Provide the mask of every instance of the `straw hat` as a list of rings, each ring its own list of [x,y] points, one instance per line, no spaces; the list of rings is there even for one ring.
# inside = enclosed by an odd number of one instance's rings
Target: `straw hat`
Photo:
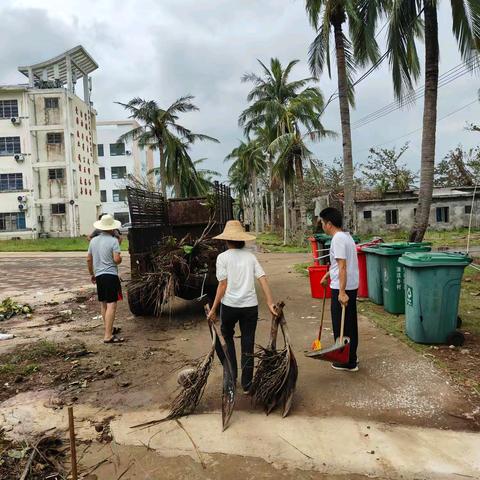
[[[221,234],[213,238],[219,240],[242,241],[250,241],[255,239],[255,236],[245,232],[244,228],[240,222],[236,220],[231,220],[226,223],[224,230]]]
[[[121,227],[121,222],[117,220],[114,219],[111,215],[107,214],[104,214],[99,221],[94,222],[94,228],[100,230],[105,231],[109,231],[117,229]]]

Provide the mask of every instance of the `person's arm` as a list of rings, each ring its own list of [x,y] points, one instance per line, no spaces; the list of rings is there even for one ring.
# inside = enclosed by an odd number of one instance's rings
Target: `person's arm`
[[[216,321],[216,313],[219,306],[223,297],[224,297],[227,287],[227,280],[225,279],[226,280],[221,280],[218,284],[218,285],[214,302],[210,311],[207,318],[212,321]]]
[[[328,270],[324,276],[323,276],[321,280],[321,283],[325,288],[328,284],[328,280],[330,277],[330,273]]]
[[[113,260],[116,265],[122,264],[120,263],[122,262],[121,251],[120,246],[118,240],[114,237],[113,256]]]
[[[337,258],[336,260],[338,265],[339,271],[339,294],[338,298],[340,303],[344,306],[347,306],[349,298],[347,294],[346,294],[347,272],[346,259]]]
[[[91,253],[89,252],[87,256],[87,265],[89,273],[90,274],[92,283],[96,284],[96,279],[93,267],[93,257]]]
[[[270,287],[268,283],[266,275],[262,275],[258,280],[261,286],[270,312],[274,315],[276,315],[275,305]]]

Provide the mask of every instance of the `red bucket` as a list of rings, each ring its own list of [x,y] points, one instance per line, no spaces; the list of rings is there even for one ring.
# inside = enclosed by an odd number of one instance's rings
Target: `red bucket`
[[[329,270],[329,265],[314,265],[309,267],[308,268],[310,281],[311,293],[312,298],[317,298],[321,299],[326,298],[331,298],[330,280],[329,278],[327,287],[321,286],[321,281],[324,276]]]

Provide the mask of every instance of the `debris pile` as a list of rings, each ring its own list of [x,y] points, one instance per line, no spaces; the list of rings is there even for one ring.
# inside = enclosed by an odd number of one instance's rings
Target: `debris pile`
[[[0,320],[7,320],[16,315],[21,314],[25,315],[33,313],[33,309],[30,305],[26,304],[23,305],[18,303],[11,298],[7,296],[0,304]]]
[[[147,271],[132,279],[129,284],[129,292],[138,297],[143,304],[153,305],[156,316],[161,315],[169,301],[178,293],[180,286],[186,283],[191,275],[202,275],[206,278],[214,267],[216,258],[220,252],[220,243],[207,237],[211,227],[210,225],[197,240],[193,241],[189,234],[180,240],[173,237],[168,237],[153,251],[144,259],[147,266]]]
[[[298,366],[291,345],[290,338],[283,311],[284,303],[281,302],[276,305],[277,315],[272,316],[272,321],[269,345],[265,348],[260,346],[256,356],[259,360],[250,391],[255,405],[260,404],[264,406],[265,413],[268,415],[273,409],[280,405],[283,407],[283,417],[287,416],[291,408],[292,402],[298,375]],[[281,328],[284,340],[284,348],[278,351],[276,347],[278,329],[279,325]]]

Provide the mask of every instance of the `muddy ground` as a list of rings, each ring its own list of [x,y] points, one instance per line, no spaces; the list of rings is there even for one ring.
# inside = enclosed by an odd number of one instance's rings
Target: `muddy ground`
[[[102,322],[92,288],[65,285],[61,287],[78,293],[53,291],[41,300],[32,318],[16,317],[0,323],[0,331],[15,333],[16,339],[0,342],[0,381],[3,387],[0,393],[0,417],[5,435],[12,440],[34,442],[33,438],[52,428],[65,438],[64,416],[67,405],[73,405],[78,423],[80,447],[80,468],[83,474],[97,475],[89,478],[254,478],[341,478],[356,479],[354,470],[346,475],[332,466],[330,459],[325,459],[323,472],[306,464],[275,465],[253,449],[247,456],[211,452],[201,461],[195,453],[178,451],[176,456],[164,456],[147,445],[112,443],[108,425],[114,419],[128,419],[132,413],[145,412],[146,420],[166,409],[177,387],[176,371],[208,351],[209,337],[201,303],[175,301],[169,315],[161,319],[132,317],[125,301],[120,305],[117,323],[127,341],[119,346],[102,344]],[[421,355],[376,327],[365,317],[360,318],[360,371],[355,374],[333,371],[328,364],[305,358],[304,353],[315,336],[320,314],[321,303],[310,298],[308,280],[294,272],[293,265],[309,260],[309,256],[301,254],[260,254],[259,259],[265,266],[276,299],[286,301],[285,311],[299,365],[299,376],[292,414],[289,421],[299,418],[325,419],[339,417],[362,423],[377,422],[382,425],[418,428],[423,427],[463,432],[480,430],[480,402],[449,376],[435,366],[428,355]],[[201,415],[219,411],[221,404],[221,368],[216,364],[197,412]],[[256,341],[265,345],[268,336],[269,318],[262,301]],[[236,405],[237,417],[253,411],[249,398],[239,395]],[[214,435],[221,435],[220,418],[213,427]],[[378,478],[389,469],[371,471]],[[231,421],[233,430],[236,419],[235,412]],[[459,349],[448,355],[462,355]]]

